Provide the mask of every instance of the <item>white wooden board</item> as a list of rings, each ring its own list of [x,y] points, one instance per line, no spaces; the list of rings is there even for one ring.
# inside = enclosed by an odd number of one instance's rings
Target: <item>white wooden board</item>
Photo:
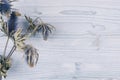
[[[40,17],[46,22],[48,22],[56,27],[56,32],[47,40],[49,41],[43,41],[41,37],[32,38],[28,42],[28,43],[33,44],[38,50],[39,48],[40,56],[39,61],[36,67],[32,69],[28,67],[24,61],[23,56],[23,54],[19,52],[20,53],[16,52],[13,57],[14,63],[13,61],[13,66],[9,72],[8,71],[8,76],[6,80],[120,80],[120,0],[20,0],[17,2],[13,3],[13,8],[19,9],[18,10],[22,13],[23,13],[22,17],[19,19],[23,19],[24,14],[28,15],[34,18],[36,17]],[[2,53],[5,41],[3,44],[3,39],[6,39],[2,37],[0,38],[1,52]]]

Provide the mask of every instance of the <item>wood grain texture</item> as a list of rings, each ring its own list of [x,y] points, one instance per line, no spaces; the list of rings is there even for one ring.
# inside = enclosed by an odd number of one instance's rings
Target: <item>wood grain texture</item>
[[[20,19],[20,24],[18,25],[22,26],[22,22],[24,21],[24,14],[28,15],[34,18],[36,17],[40,17],[46,22],[48,22],[56,27],[56,32],[55,30],[54,34],[49,37],[48,41],[43,41],[40,34],[38,37],[32,38],[29,40],[27,42],[33,45],[39,50],[40,54],[39,62],[35,68],[29,68],[24,61],[22,52],[17,52],[13,56],[13,66],[9,72],[8,71],[8,76],[6,80],[120,80],[120,0],[20,0],[17,2],[13,3],[13,8],[15,8],[19,10],[23,15]],[[5,41],[1,41],[5,39],[5,37],[4,37],[0,37],[1,53],[2,53]],[[12,45],[8,46],[11,47]]]

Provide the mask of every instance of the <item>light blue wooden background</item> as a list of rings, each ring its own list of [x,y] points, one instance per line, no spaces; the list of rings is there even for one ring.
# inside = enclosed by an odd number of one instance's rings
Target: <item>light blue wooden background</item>
[[[6,80],[120,80],[120,0],[19,0],[18,2],[14,3],[14,8],[18,9],[21,13],[34,17],[38,17],[40,16],[45,22],[49,22],[50,23],[56,27],[56,32],[47,40],[49,41],[44,41],[40,38],[31,38],[31,40],[27,41],[29,43],[33,45],[38,49],[39,49],[40,55],[39,61],[37,66],[34,68],[29,68],[24,61],[23,54],[19,52],[19,53],[14,54],[13,59],[14,60],[13,65],[11,69],[8,73],[8,76]],[[5,41],[0,41],[1,48],[5,46],[3,45]],[[8,46],[11,47],[12,45]]]

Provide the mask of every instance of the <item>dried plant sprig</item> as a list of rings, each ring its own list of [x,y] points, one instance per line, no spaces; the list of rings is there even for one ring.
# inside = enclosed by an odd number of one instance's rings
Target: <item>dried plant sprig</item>
[[[11,57],[17,48],[18,49],[22,49],[24,52],[26,56],[26,60],[27,64],[31,67],[33,67],[37,64],[39,56],[38,50],[32,46],[28,44],[26,46],[25,41],[25,40],[31,36],[32,35],[40,32],[41,34],[42,32],[43,39],[46,40],[47,40],[49,34],[52,33],[55,28],[51,24],[45,23],[39,18],[36,18],[34,21],[32,18],[25,16],[26,20],[28,21],[29,25],[28,29],[27,29],[30,34],[22,34],[22,29],[18,28],[17,30],[17,20],[18,16],[22,15],[15,11],[10,10],[12,9],[11,7],[11,5],[12,7],[11,2],[17,1],[15,0],[0,0],[0,13],[3,15],[7,15],[8,20],[6,23],[2,17],[0,18],[1,22],[0,20],[1,26],[1,31],[4,32],[7,37],[7,41],[6,42],[4,51],[3,55],[0,55],[0,80],[2,80],[2,77],[6,78],[7,74],[7,71],[10,69],[11,65]],[[9,39],[12,39],[14,44],[13,45],[13,46],[7,56],[6,53],[7,48],[9,40]]]
[[[7,40],[5,47],[3,56],[5,56],[7,47],[9,40],[9,38],[11,38],[15,32],[17,27],[17,16],[20,16],[21,14],[19,12],[13,11],[11,14],[9,19],[8,22],[5,22],[3,18],[1,16],[1,27],[2,25],[1,30],[4,34],[5,33],[6,36],[8,37]]]
[[[2,17],[0,18],[1,22],[0,20],[1,26],[1,31],[5,33],[5,35],[9,36],[10,38],[16,30],[17,29],[17,25],[18,23],[17,22],[18,16],[22,15],[18,12],[14,11],[10,14],[10,17],[6,23]]]
[[[34,34],[38,33],[42,33],[43,39],[46,40],[47,40],[47,39],[49,35],[50,34],[54,31],[52,30],[55,30],[55,27],[48,23],[44,23],[41,19],[40,17],[39,19],[39,17],[34,20],[32,18],[25,16],[25,17],[29,24],[29,26],[27,30],[29,32],[33,31],[34,29],[35,31]],[[35,29],[36,29],[37,30],[35,30]]]
[[[7,57],[8,58],[10,58],[13,53],[16,49],[23,49],[25,46],[25,42],[24,41],[28,38],[30,37],[28,36],[32,35],[33,31],[30,35],[25,34],[22,34],[22,30],[23,29],[19,28],[15,31],[13,28],[13,31],[11,33],[13,34],[9,35],[9,32],[7,22],[5,22],[4,21],[2,17],[1,20],[2,25],[3,25],[2,27],[1,31],[3,31],[8,37],[9,40],[9,37],[13,40],[14,44],[12,49],[11,50],[11,51]],[[8,42],[9,41],[7,40],[4,52],[4,57],[5,55],[7,46]],[[3,24],[6,23],[6,25],[4,25]],[[14,20],[13,19],[13,21],[14,21]]]
[[[26,57],[27,64],[31,67],[33,67],[37,64],[39,56],[37,49],[30,45],[26,45],[24,49],[24,50]]]
[[[3,18],[1,16],[1,31],[4,32],[7,37],[8,37],[5,45],[3,56],[5,56],[8,43],[9,42],[9,38],[14,38],[13,35],[15,33],[17,25],[17,16],[21,16],[19,15],[21,14],[15,11],[14,10],[11,14],[9,19],[8,22],[5,22]],[[11,52],[11,54],[12,54],[12,53]]]
[[[28,32],[32,32],[36,26],[34,23],[33,19],[32,18],[25,15],[25,17],[29,24],[29,26],[27,30]]]
[[[19,27],[15,33],[14,33],[12,37],[14,44],[16,47],[16,48],[21,49],[23,49],[25,46],[25,42],[23,42],[27,39],[27,35],[23,34],[22,33],[22,29],[20,28]]]
[[[11,64],[11,59],[8,59],[4,56],[0,55],[0,80],[2,80],[2,77],[6,78],[7,74],[7,72],[10,68],[12,63]]]
[[[1,17],[1,25],[2,25],[1,31],[4,32],[6,34],[6,36],[10,37],[13,41],[15,46],[16,46],[17,48],[22,48],[24,44],[24,42],[27,36],[25,34],[24,35],[22,34],[22,29],[20,28],[17,29],[17,30],[15,31],[15,29],[11,29],[11,33],[9,33],[9,29],[8,29],[9,28],[7,24],[7,22],[4,22],[3,18]],[[14,26],[11,25],[11,26],[9,25],[10,27],[14,27]],[[10,21],[11,23],[12,21]],[[15,23],[13,22],[13,23]],[[17,27],[15,26],[15,27]],[[14,20],[13,20],[14,21]]]
[[[8,37],[9,33],[7,22],[6,23],[2,17],[0,19],[1,19],[0,24],[1,22],[1,26],[0,30],[4,33],[5,33],[6,37],[7,35]]]
[[[7,21],[6,23],[2,17],[0,19],[1,19],[0,24],[1,22],[1,26],[0,30],[8,37],[7,40],[6,44],[5,45],[3,56],[5,56],[7,47],[9,40],[9,39],[11,35],[12,34],[9,34],[8,26],[7,25]]]

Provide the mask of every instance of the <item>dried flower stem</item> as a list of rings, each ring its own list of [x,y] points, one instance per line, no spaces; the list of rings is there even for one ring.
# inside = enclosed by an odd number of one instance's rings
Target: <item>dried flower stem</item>
[[[26,37],[28,38],[32,35],[33,35],[36,30],[37,30],[39,26],[35,27],[35,29],[31,32],[33,33],[31,33]]]
[[[2,76],[0,72],[0,80],[2,80]]]
[[[9,59],[12,55],[16,49],[16,46],[14,45],[8,55],[6,59],[9,60]]]
[[[7,46],[9,41],[9,37],[8,35],[7,40],[4,50],[3,56],[5,57]]]

